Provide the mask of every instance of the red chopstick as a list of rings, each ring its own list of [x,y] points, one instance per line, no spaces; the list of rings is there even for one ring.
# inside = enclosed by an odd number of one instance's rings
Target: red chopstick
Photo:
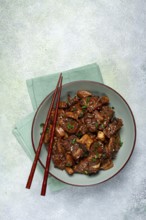
[[[62,87],[62,79],[61,77],[60,84],[60,88],[58,90],[58,95],[57,99],[55,112],[53,126],[52,125],[51,136],[52,134],[49,145],[47,158],[46,160],[46,164],[45,168],[43,181],[42,184],[41,195],[44,196],[45,196],[46,192],[47,185],[47,181],[48,177],[50,164],[51,158],[52,149],[54,137],[55,130],[58,113],[58,110],[60,98]]]
[[[26,188],[30,189],[34,175],[36,169],[37,163],[39,158],[43,143],[45,135],[46,130],[48,125],[48,123],[50,119],[51,112],[53,108],[57,93],[61,90],[58,90],[58,88],[61,81],[62,84],[62,73],[61,73],[58,80],[56,87],[56,89],[54,91],[50,107],[48,111],[48,112],[45,123],[43,127],[43,131],[41,135],[38,147],[36,153],[31,169],[28,179],[26,186]]]

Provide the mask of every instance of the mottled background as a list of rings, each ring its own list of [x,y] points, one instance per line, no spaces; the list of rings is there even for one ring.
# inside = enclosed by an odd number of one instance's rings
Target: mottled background
[[[52,220],[63,219],[78,220],[82,219],[103,220],[146,220],[146,102],[146,11],[146,0],[61,0],[17,0],[13,1],[7,0],[0,0],[0,219],[5,220],[48,219]],[[108,182],[89,188],[70,187],[61,191],[53,193],[48,191],[46,198],[39,196],[42,177],[37,171],[31,191],[25,189],[26,180],[31,166],[31,162],[27,157],[23,150],[11,133],[12,128],[17,121],[31,112],[32,108],[25,83],[26,79],[68,69],[87,64],[96,61],[99,65],[103,76],[104,82],[115,89],[124,96],[130,105],[136,118],[138,135],[136,147],[131,159],[122,172]]]

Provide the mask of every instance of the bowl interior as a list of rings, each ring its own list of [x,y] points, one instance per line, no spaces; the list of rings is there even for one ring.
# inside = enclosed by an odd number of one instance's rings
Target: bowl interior
[[[52,160],[51,162],[50,169],[50,173],[55,177],[64,182],[70,184],[83,186],[96,184],[104,181],[110,178],[116,174],[121,170],[128,160],[133,150],[135,142],[136,135],[136,131],[134,118],[132,113],[128,105],[122,97],[115,91],[109,87],[99,83],[90,81],[77,81],[63,85],[62,90],[61,99],[66,100],[68,92],[72,96],[76,95],[77,90],[87,90],[92,92],[93,94],[101,96],[102,95],[106,95],[109,97],[111,106],[114,106],[115,110],[115,115],[123,120],[123,126],[120,132],[121,139],[123,144],[116,157],[114,160],[114,167],[106,171],[100,171],[95,175],[91,176],[79,174],[75,174],[71,176],[66,173],[66,171],[62,171],[54,167]],[[52,93],[46,97],[39,107],[37,111],[33,122],[32,129],[32,141],[34,149],[36,149],[38,145],[40,137],[40,124],[45,122],[46,115],[51,101]],[[43,146],[40,157],[40,160],[43,166],[45,167],[47,152],[44,146]]]

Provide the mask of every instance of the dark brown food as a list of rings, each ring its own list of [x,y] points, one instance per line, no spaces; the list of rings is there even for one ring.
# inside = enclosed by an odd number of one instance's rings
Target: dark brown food
[[[120,148],[121,144],[120,136],[119,132],[123,124],[122,119],[119,119],[114,116],[114,108],[110,106],[110,99],[106,96],[101,96],[103,97],[96,96],[91,93],[87,91],[78,91],[76,96],[73,97],[73,98],[68,95],[67,102],[63,101],[60,102],[59,107],[58,116],[53,146],[52,158],[55,167],[66,171],[70,176],[74,173],[89,174],[94,174],[101,170],[106,170],[112,168],[114,165],[113,160]],[[45,144],[49,144],[50,139],[51,123],[53,123],[53,114],[52,112],[51,122],[48,127],[47,131],[45,135]]]

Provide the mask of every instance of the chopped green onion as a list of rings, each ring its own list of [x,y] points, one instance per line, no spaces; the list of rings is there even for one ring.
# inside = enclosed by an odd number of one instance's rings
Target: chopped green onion
[[[90,154],[88,152],[84,152],[83,156],[86,157]]]
[[[98,127],[98,123],[96,121],[95,125],[97,129]]]
[[[122,143],[124,142],[120,141],[120,147],[124,144]]]
[[[82,112],[81,112],[78,117],[80,118],[83,117],[84,113]]]
[[[70,163],[66,163],[66,166],[70,167],[72,165]]]
[[[80,132],[76,134],[79,139],[82,135],[82,133]]]
[[[103,125],[102,123],[101,128],[104,129],[105,127],[104,123]]]
[[[70,142],[73,144],[75,144],[76,140],[76,138],[75,138]]]
[[[46,132],[49,132],[49,128],[48,129],[47,127]]]
[[[100,154],[96,153],[95,157],[96,159],[100,156],[98,155]]]
[[[87,105],[88,104],[90,100],[90,97],[87,97],[86,100]]]
[[[72,109],[72,111],[76,111],[78,109],[74,106]]]
[[[69,123],[68,122],[67,127],[69,130],[74,128],[74,126]]]
[[[98,142],[94,142],[93,145],[95,151],[100,145],[100,143]]]
[[[83,107],[82,105],[82,109],[86,109],[88,107],[84,105]]]
[[[85,174],[88,174],[88,171],[84,171]]]
[[[96,162],[96,159],[98,158],[93,157],[92,160],[92,162]]]
[[[42,127],[46,124],[42,123],[41,122],[40,127]]]

